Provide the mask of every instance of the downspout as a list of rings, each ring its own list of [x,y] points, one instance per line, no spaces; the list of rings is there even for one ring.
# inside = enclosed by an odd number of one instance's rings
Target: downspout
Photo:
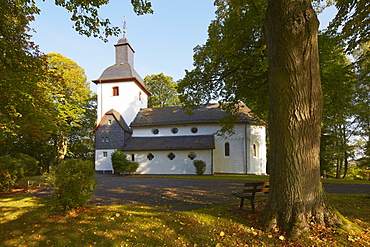
[[[245,146],[244,150],[245,150],[244,154],[245,162],[245,174],[248,174],[248,139],[247,126],[248,125],[244,124],[245,134]]]

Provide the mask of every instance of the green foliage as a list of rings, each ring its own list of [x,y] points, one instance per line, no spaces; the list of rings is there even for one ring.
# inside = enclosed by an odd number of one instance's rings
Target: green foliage
[[[177,85],[170,76],[166,76],[162,73],[156,75],[149,75],[144,78],[144,81],[148,89],[152,95],[148,99],[148,107],[152,108],[154,107],[158,107],[175,106],[179,105],[179,100],[177,92]]]
[[[56,166],[55,167],[55,180],[56,192],[55,190],[57,206],[64,211],[69,211],[83,206],[87,203],[93,192],[96,186],[95,181],[95,173],[93,165],[90,161],[77,160],[67,160]]]
[[[134,174],[139,166],[140,165],[136,162],[135,162],[128,160],[126,154],[118,150],[117,150],[111,154],[111,158],[112,164],[114,171],[115,174]]]
[[[17,181],[23,177],[24,173],[24,169],[20,161],[7,155],[5,156],[0,156],[0,192],[2,192],[11,191],[14,187],[15,186]]]
[[[264,36],[264,13],[266,9],[267,1],[256,1],[244,0],[242,1],[214,1],[217,7],[216,14],[216,20],[212,21],[208,28],[208,39],[205,45],[194,47],[194,61],[195,69],[186,72],[185,78],[179,83],[180,100],[188,106],[194,106],[208,103],[215,100],[224,102],[233,103],[243,102],[264,120],[267,120],[268,102],[267,64],[266,47]]]
[[[338,11],[335,17],[328,27],[330,32],[346,42],[347,47],[347,51],[352,51],[360,45],[366,43],[370,41],[370,27],[369,23],[370,21],[370,15],[369,0],[341,0],[339,1],[335,1],[335,5]]]
[[[36,159],[26,154],[20,153],[18,153],[14,155],[14,158],[18,160],[22,167],[24,172],[24,176],[34,176],[40,174],[40,170],[38,165],[39,163]]]
[[[193,165],[194,165],[196,169],[196,173],[198,176],[202,176],[204,173],[206,169],[206,165],[205,161],[201,160],[195,160],[193,161]]]

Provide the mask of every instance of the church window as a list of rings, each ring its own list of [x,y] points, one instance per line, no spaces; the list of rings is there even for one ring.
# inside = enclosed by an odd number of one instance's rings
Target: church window
[[[257,141],[253,143],[253,156],[255,157],[259,157],[259,144]]]
[[[225,156],[225,157],[229,157],[230,155],[230,145],[227,141],[224,146]]]
[[[173,128],[172,127],[171,132],[174,134],[178,133],[178,128]]]
[[[198,130],[196,127],[192,127],[191,130],[191,132],[195,134],[196,132],[197,134]]]
[[[102,137],[102,142],[105,142],[105,137]]]
[[[107,157],[108,155],[108,153],[107,152],[103,152],[103,157]]]
[[[133,154],[131,154],[131,161],[135,161],[135,155]]]
[[[112,124],[112,120],[108,120],[108,125],[111,125]]]
[[[117,86],[113,87],[113,96],[119,96],[119,88],[120,87]]]
[[[159,133],[159,130],[157,129],[153,129],[152,132],[155,136],[156,135]]]
[[[107,136],[105,139],[105,142],[109,142],[109,138]]]
[[[166,156],[171,160],[172,160],[176,157],[174,153],[171,152],[171,153]]]
[[[150,160],[154,159],[154,155],[151,153],[150,152],[147,156],[148,159]]]
[[[195,159],[197,155],[193,152],[190,152],[188,155],[188,157],[192,160],[194,160]]]

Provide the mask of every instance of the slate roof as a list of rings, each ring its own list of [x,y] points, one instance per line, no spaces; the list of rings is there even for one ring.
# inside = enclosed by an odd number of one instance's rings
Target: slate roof
[[[133,127],[150,126],[161,125],[184,124],[209,123],[219,123],[221,118],[229,116],[229,114],[219,107],[219,104],[209,104],[211,105],[202,106],[192,111],[192,115],[188,115],[185,111],[187,110],[181,106],[169,107],[149,108],[141,109],[134,120],[130,126]],[[238,112],[240,114],[236,122],[246,123],[265,124],[252,114],[250,109],[243,104],[239,104]]]
[[[113,115],[116,120],[119,124],[121,128],[125,131],[129,133],[132,133],[132,131],[120,114],[120,113],[116,111],[113,109],[112,109],[105,113],[99,124],[94,131],[96,131],[104,121],[105,116],[108,115]]]
[[[160,137],[133,137],[127,140],[124,147],[123,146],[123,151],[142,151],[165,150],[200,150],[215,149],[215,143],[213,135],[200,135],[196,136],[192,136]]]
[[[105,69],[101,75],[98,79],[92,81],[96,84],[107,82],[119,82],[131,80],[134,80],[137,84],[147,95],[151,95],[149,91],[147,90],[144,82],[140,75],[138,74],[130,63],[126,62],[122,63],[117,63]],[[121,45],[127,45],[131,47],[126,37],[119,39],[118,43],[114,46]]]

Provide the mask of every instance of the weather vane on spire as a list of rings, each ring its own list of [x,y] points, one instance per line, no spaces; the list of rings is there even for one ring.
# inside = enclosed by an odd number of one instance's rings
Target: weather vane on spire
[[[127,36],[126,35],[126,30],[127,26],[125,18],[126,18],[126,15],[124,15],[123,29],[123,37]]]

